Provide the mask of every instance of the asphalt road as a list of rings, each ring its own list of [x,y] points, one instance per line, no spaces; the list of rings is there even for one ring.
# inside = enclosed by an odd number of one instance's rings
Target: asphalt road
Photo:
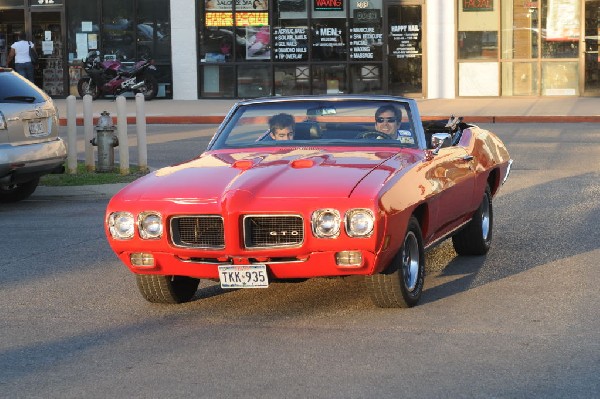
[[[132,276],[110,251],[101,227],[107,197],[46,197],[34,194],[27,202],[0,206],[0,396],[10,398],[200,397],[323,398],[538,398],[600,398],[600,288],[599,248],[600,146],[599,125],[590,124],[506,125],[487,125],[505,140],[515,162],[511,176],[494,203],[495,218],[494,243],[487,257],[458,258],[447,241],[428,254],[427,286],[419,306],[406,310],[374,308],[362,287],[360,278],[311,280],[300,284],[274,283],[269,289],[223,292],[211,282],[203,282],[194,302],[173,306],[153,305],[142,300]],[[159,167],[193,157],[208,143],[211,126],[148,126],[149,165]]]

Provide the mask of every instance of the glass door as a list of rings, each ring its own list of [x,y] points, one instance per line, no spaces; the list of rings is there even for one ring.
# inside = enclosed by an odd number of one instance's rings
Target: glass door
[[[18,40],[18,34],[25,31],[25,27],[24,10],[0,10],[0,66],[7,66],[7,58],[12,44]],[[9,66],[14,68],[14,63]]]
[[[63,47],[64,39],[62,12],[58,11],[31,12],[31,27],[32,39],[39,57],[39,62],[35,71],[35,84],[44,90],[48,95],[61,97],[66,96],[64,60],[64,51]]]
[[[425,64],[423,58],[423,1],[400,1],[386,4],[387,62],[387,90],[389,94],[420,98],[424,97],[423,70]]]
[[[600,96],[600,55],[599,51],[600,43],[600,1],[596,0],[591,1],[587,0],[585,3],[585,17],[584,21],[585,25],[584,49],[583,53],[584,59],[584,87],[583,94],[589,96]]]

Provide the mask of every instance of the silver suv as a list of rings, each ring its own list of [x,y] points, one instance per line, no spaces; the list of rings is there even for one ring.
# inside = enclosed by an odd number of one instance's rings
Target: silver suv
[[[63,173],[67,152],[65,144],[59,137],[58,112],[51,98],[33,84],[10,69],[0,67],[0,203],[20,201],[30,196],[35,190],[42,175],[53,173]]]

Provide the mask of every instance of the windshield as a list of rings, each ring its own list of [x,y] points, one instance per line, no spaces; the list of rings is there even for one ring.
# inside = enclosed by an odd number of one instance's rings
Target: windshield
[[[338,100],[306,100],[278,101],[241,105],[225,123],[215,139],[210,149],[259,147],[264,146],[353,146],[357,147],[372,146],[396,146],[417,148],[418,144],[407,103],[399,101]]]

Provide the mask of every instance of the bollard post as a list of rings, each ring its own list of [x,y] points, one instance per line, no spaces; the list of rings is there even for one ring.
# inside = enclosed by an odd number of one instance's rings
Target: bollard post
[[[93,139],[93,116],[92,99],[91,95],[87,94],[83,96],[84,133],[85,159],[86,170],[90,172],[96,171],[95,170],[94,149],[90,141]]]
[[[148,168],[147,155],[147,134],[145,112],[145,99],[143,93],[137,93],[135,97],[136,103],[136,125],[138,148],[138,160],[139,168],[140,172],[147,172]]]
[[[74,95],[69,95],[66,100],[67,108],[67,148],[68,152],[67,161],[67,174],[77,174],[77,139],[76,132],[77,134],[76,119],[76,99]]]
[[[120,171],[121,175],[127,175],[130,173],[129,166],[129,148],[127,132],[127,123],[126,100],[125,96],[119,96],[116,98],[117,108],[117,125],[119,145],[119,155]]]

